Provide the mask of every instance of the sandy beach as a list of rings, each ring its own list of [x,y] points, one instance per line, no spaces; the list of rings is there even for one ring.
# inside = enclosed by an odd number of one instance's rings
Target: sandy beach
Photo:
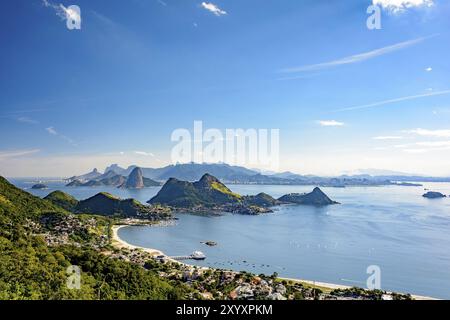
[[[115,225],[112,227],[112,231],[113,241],[112,245],[120,249],[125,248],[123,249],[128,249],[132,250],[136,249],[140,249],[150,254],[155,256],[162,255],[166,256],[162,251],[150,248],[147,248],[135,246],[128,243],[121,239],[118,235],[118,231],[122,228],[127,226],[129,225]]]

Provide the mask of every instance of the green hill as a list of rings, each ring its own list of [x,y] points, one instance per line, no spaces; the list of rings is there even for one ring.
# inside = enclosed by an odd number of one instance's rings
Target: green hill
[[[316,187],[311,193],[301,194],[293,193],[295,194],[289,194],[285,195],[278,199],[280,202],[287,203],[301,204],[302,205],[323,206],[338,204],[339,203],[330,199],[320,188]]]
[[[54,191],[45,197],[44,199],[49,201],[58,206],[68,211],[74,211],[76,207],[78,204],[78,200],[77,200],[72,196],[68,194],[61,191]]]
[[[5,179],[0,176],[0,300],[20,300],[24,299],[45,300],[83,299],[102,300],[150,300],[181,299],[186,298],[190,290],[177,281],[170,282],[159,277],[156,270],[146,270],[140,266],[121,260],[111,258],[97,250],[85,247],[67,245],[61,246],[48,246],[42,237],[34,234],[33,229],[28,222],[39,224],[40,217],[48,213],[57,213],[68,214],[65,210],[57,206],[48,200],[38,198],[12,185]],[[67,288],[68,275],[66,271],[71,264],[81,267],[81,288],[77,290],[71,290]],[[55,200],[63,200],[64,205],[71,202],[64,194],[56,193],[51,198]]]
[[[148,201],[148,203],[166,205],[179,208],[210,207],[218,206],[222,205],[239,204],[242,202],[242,196],[234,193],[223,184],[216,178],[206,173],[199,181],[193,183],[186,181],[181,181],[174,178],[169,179],[155,197]]]
[[[145,205],[134,199],[127,199],[123,200],[108,193],[102,192],[88,199],[78,202],[75,208],[76,212],[93,214],[107,216],[114,216],[129,217],[153,219],[155,220],[160,219],[170,216],[170,211],[159,210]]]
[[[0,176],[0,217],[4,218],[8,217],[17,219],[22,218],[35,218],[43,213],[52,212],[62,212],[66,211],[51,202],[32,195],[16,187],[10,183],[4,178]]]
[[[279,201],[275,199],[271,196],[265,193],[260,193],[260,194],[253,196],[245,196],[243,200],[246,204],[254,206],[266,207],[273,207],[280,204],[280,201]]]

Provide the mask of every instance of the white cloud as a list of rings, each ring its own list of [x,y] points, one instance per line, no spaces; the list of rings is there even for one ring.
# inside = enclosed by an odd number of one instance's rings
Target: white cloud
[[[434,69],[431,67],[429,67],[425,69],[425,71],[430,72]]]
[[[430,130],[418,128],[418,129],[404,131],[407,133],[415,134],[421,136],[433,137],[440,138],[450,138],[450,130],[446,129],[442,130]]]
[[[50,134],[53,135],[58,135],[57,131],[52,127],[48,127],[47,129],[46,127],[46,131]]]
[[[217,16],[226,15],[227,13],[227,12],[221,9],[216,5],[212,3],[210,3],[202,2],[201,6],[205,9],[211,12]]]
[[[135,154],[143,156],[149,156],[154,157],[154,154],[152,153],[150,153],[142,151],[134,151]]]
[[[33,119],[26,117],[19,117],[17,120],[18,122],[30,124],[38,124],[39,122]]]
[[[281,70],[282,73],[293,73],[300,72],[315,71],[337,66],[351,64],[360,62],[374,58],[380,56],[402,49],[415,45],[422,42],[431,37],[422,37],[419,38],[403,42],[377,49],[367,52],[359,54],[349,56],[339,59],[327,62],[316,64],[297,67],[289,68]]]
[[[27,155],[34,154],[40,152],[40,150],[38,149],[32,149],[30,150],[22,150],[4,151],[0,151],[0,160],[8,158],[12,158],[19,157]]]
[[[450,141],[428,141],[426,142],[417,142],[416,145],[424,147],[439,148],[450,147]]]
[[[426,153],[430,150],[426,149],[421,149],[417,148],[415,149],[404,149],[403,151],[407,153],[416,154]]]
[[[374,137],[371,139],[376,140],[400,140],[404,138],[401,136],[376,136],[378,137]]]
[[[395,145],[394,148],[400,149],[404,152],[414,154],[420,154],[432,152],[439,152],[446,151],[450,150],[450,140],[445,140],[443,141],[423,141],[399,145]]]
[[[316,121],[322,126],[343,126],[346,125],[342,122],[339,122],[335,120],[319,120],[321,121]]]
[[[43,0],[42,2],[45,7],[48,7],[54,9],[57,16],[58,16],[63,20],[69,20],[73,21],[77,24],[81,24],[81,17],[79,12],[75,10],[74,10],[70,7],[66,8],[64,5],[60,4],[58,5],[51,2],[47,0]]]
[[[60,153],[51,155],[40,153],[33,155],[13,157],[2,159],[0,155],[0,175],[4,176],[13,177],[68,177],[85,173],[90,171],[94,168],[104,168],[114,163],[126,168],[130,165],[136,165],[140,167],[161,167],[161,162],[157,159],[149,157],[144,157],[136,155],[132,152],[126,152],[122,155],[115,151],[114,152],[95,154],[70,152],[69,154]],[[163,163],[170,163],[170,158],[166,158]]]
[[[350,107],[334,110],[339,112],[342,111],[349,111],[354,110],[365,109],[380,106],[398,102],[413,100],[421,98],[434,96],[445,95],[450,94],[450,90],[445,90],[441,91],[431,92],[423,94],[422,94],[403,97],[392,99],[377,102],[369,104]]]
[[[407,9],[411,8],[426,7],[430,7],[434,5],[434,1],[432,0],[373,0],[373,5],[378,5],[387,10],[396,13],[401,12]]]

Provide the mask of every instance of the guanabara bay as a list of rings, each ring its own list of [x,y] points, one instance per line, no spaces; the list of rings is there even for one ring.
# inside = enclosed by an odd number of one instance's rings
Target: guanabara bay
[[[322,316],[324,309],[337,314],[387,317],[383,307],[398,305],[414,312],[419,300],[450,300],[450,1],[446,0],[263,0],[150,0],[112,1],[88,0],[3,0],[0,5],[0,308],[4,315],[30,310],[37,316],[41,306],[47,316],[90,317],[89,307],[106,310],[123,319],[142,307],[139,317],[216,318],[256,316],[281,319],[309,313]],[[332,308],[349,307],[345,314]],[[352,307],[363,306],[361,313]]]

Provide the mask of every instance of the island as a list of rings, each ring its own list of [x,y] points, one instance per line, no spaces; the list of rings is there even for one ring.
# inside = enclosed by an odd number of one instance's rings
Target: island
[[[285,195],[279,199],[275,199],[267,194],[263,193],[253,196],[243,196],[233,192],[218,179],[210,174],[205,174],[199,181],[193,182],[179,180],[175,178],[170,178],[164,185],[157,195],[147,202],[152,205],[162,205],[170,207],[181,212],[228,212],[242,214],[254,215],[272,212],[272,207],[282,204],[297,204],[319,206],[324,206],[338,203],[332,200],[317,187],[310,194],[297,194]]]
[[[270,212],[272,211],[265,207],[256,205],[252,201],[248,201],[247,198],[233,192],[216,178],[210,174],[206,174],[198,181],[194,182],[182,181],[175,178],[170,178],[163,186],[156,196],[147,202],[152,205],[162,205],[171,207],[178,211],[201,212],[227,212],[252,215]]]
[[[133,189],[140,189],[150,187],[160,186],[161,184],[149,178],[144,177],[142,169],[136,166],[130,174],[125,182],[120,186],[119,185],[120,188]]]
[[[339,203],[330,199],[320,188],[316,187],[311,193],[299,194],[289,194],[281,197],[278,200],[284,203],[292,203],[304,205],[309,205],[321,207],[321,206],[334,205]]]
[[[429,199],[445,198],[447,196],[439,192],[437,192],[430,191],[426,193],[422,196]]]
[[[36,184],[31,187],[33,189],[37,190],[48,189],[48,186],[44,185],[46,184],[42,184],[38,183],[40,184]]]

